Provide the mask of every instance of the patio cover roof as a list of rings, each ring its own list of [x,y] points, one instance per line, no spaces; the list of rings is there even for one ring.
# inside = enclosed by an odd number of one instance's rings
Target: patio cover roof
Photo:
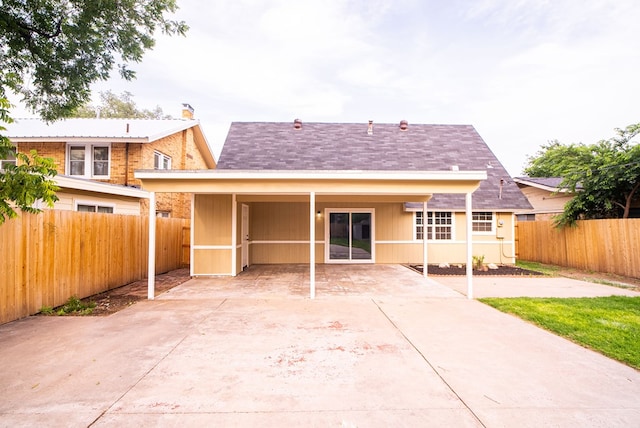
[[[221,170],[174,171],[140,170],[135,172],[135,177],[140,180],[144,190],[158,192],[183,192],[270,195],[307,195],[314,191],[316,195],[393,196],[399,200],[418,202],[423,201],[424,196],[440,193],[467,193],[475,191],[487,176],[486,171],[449,171],[417,172],[395,171],[257,171]]]
[[[144,189],[151,192],[149,229],[148,298],[154,299],[155,289],[155,192],[185,192],[211,194],[231,194],[236,202],[240,200],[279,200],[296,197],[309,202],[310,228],[309,232],[310,242],[315,242],[315,225],[314,218],[316,201],[325,200],[330,201],[341,200],[360,201],[423,202],[425,211],[427,202],[434,193],[452,193],[465,194],[467,240],[467,271],[468,297],[472,299],[472,246],[471,242],[472,194],[487,177],[486,171],[426,171],[422,172],[390,171],[320,171],[228,170],[170,171],[143,170],[135,172],[135,178],[140,180]],[[315,245],[310,245],[310,298],[315,298]],[[427,242],[423,240],[423,265],[427,266]],[[427,277],[427,269],[423,268],[423,275]],[[237,246],[234,240],[232,247]]]

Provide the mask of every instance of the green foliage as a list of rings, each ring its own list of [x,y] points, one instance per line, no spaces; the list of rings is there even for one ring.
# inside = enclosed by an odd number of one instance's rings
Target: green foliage
[[[560,226],[573,225],[577,219],[628,218],[631,205],[640,198],[640,145],[631,141],[640,131],[640,124],[635,124],[623,129],[616,129],[616,136],[608,140],[602,140],[597,143],[588,145],[580,144],[563,145],[556,141],[542,147],[535,157],[529,157],[529,164],[523,172],[532,177],[563,177],[562,187],[574,192],[578,191],[573,199],[565,205],[564,212],[556,218],[556,224]]]
[[[75,313],[82,315],[87,315],[91,314],[96,305],[94,302],[85,303],[76,297],[78,296],[72,295],[67,301],[60,309],[64,314],[68,314]]]
[[[129,67],[129,63],[141,61],[143,53],[154,46],[154,33],[158,30],[171,35],[184,35],[188,28],[184,22],[168,20],[164,14],[177,11],[176,0],[130,0],[108,1],[58,0],[1,0],[0,5],[0,123],[10,123],[8,90],[20,94],[26,105],[47,121],[69,116],[90,100],[90,86],[93,82],[109,79],[111,70],[117,65],[121,76],[128,80],[136,75]],[[50,179],[56,175],[53,161],[33,153],[29,156],[16,152],[17,165],[8,167],[0,173],[0,224],[16,215],[16,208],[29,212],[38,212],[32,205],[40,199],[48,206],[52,208],[57,188]],[[14,155],[15,150],[11,143],[1,132],[5,130],[0,124],[0,160]]]
[[[76,297],[78,296],[72,295],[63,306],[59,307],[57,311],[52,308],[48,306],[44,306],[40,309],[40,313],[44,315],[55,315],[62,316],[71,314],[78,315],[88,315],[92,314],[93,310],[96,306],[95,302],[86,303],[81,300]]]
[[[188,28],[184,22],[165,19],[166,12],[172,13],[177,10],[176,0],[131,0],[109,1],[59,0],[3,0],[0,11],[0,97],[5,97],[7,88],[21,95],[26,105],[48,120],[69,116],[81,105],[90,100],[90,83],[109,79],[111,70],[117,66],[122,77],[130,81],[136,74],[129,67],[129,63],[141,61],[144,52],[154,46],[154,33],[158,30],[166,34],[184,35]]]
[[[119,96],[110,91],[100,92],[101,101],[100,105],[96,106],[86,104],[80,107],[73,115],[74,117],[87,118],[131,118],[154,119],[171,119],[171,115],[165,115],[161,107],[159,106],[152,110],[138,108],[132,98],[132,94],[125,91]]]
[[[480,270],[484,270],[484,262],[485,258],[484,254],[479,256],[472,256],[473,269]]]
[[[556,140],[541,146],[540,150],[533,156],[528,156],[528,165],[523,172],[530,177],[564,177],[572,172],[576,169],[576,165],[584,165],[589,163],[590,159],[590,148],[582,144],[573,144],[565,145]]]
[[[48,306],[42,306],[40,310],[40,313],[44,315],[54,315],[54,311],[52,307]]]
[[[0,135],[0,159],[7,159],[9,155],[15,156],[17,165],[6,165],[4,170],[0,170],[0,225],[10,218],[17,217],[16,208],[26,212],[36,213],[41,211],[33,206],[38,200],[50,207],[59,199],[54,193],[58,190],[51,178],[57,174],[53,160],[39,156],[35,151],[31,151],[30,156],[22,153],[17,153],[8,138]],[[8,114],[9,103],[6,99],[0,98],[0,121],[7,123],[12,121]],[[6,130],[1,125],[0,131]]]
[[[611,296],[594,298],[507,298],[488,298],[479,300],[504,312],[511,313],[580,344],[595,350],[640,370],[640,301],[640,297]]]

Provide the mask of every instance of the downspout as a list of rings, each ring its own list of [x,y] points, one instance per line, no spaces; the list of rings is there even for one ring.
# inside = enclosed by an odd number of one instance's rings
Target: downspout
[[[129,166],[129,142],[125,142],[125,175],[124,186],[128,186]]]
[[[125,144],[125,174],[124,185],[128,187],[129,166],[129,143],[128,140]],[[130,125],[128,122],[126,125],[126,133],[128,137],[130,130]]]

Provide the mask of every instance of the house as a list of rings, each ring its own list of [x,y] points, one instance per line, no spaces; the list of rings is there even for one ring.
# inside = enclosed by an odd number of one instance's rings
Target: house
[[[513,180],[517,185],[533,207],[531,209],[515,211],[517,221],[553,220],[553,217],[563,212],[565,204],[573,198],[574,194],[567,189],[561,186],[563,178],[559,177],[540,178],[524,177],[515,177]],[[577,190],[582,189],[578,185]]]
[[[306,123],[296,120],[292,123],[232,123],[216,168],[208,171],[137,171],[135,175],[152,195],[156,192],[193,192],[191,263],[191,275],[235,275],[251,264],[310,263],[312,297],[316,263],[467,263],[469,278],[472,255],[484,255],[486,262],[514,264],[514,211],[531,208],[527,200],[475,129],[469,125],[441,125],[352,123]]]
[[[54,203],[54,209],[72,211],[95,212],[134,215],[142,215],[142,205],[148,204],[149,193],[136,187],[118,185],[58,174],[53,180],[59,188],[56,194],[59,200]]]
[[[59,174],[56,180],[61,187],[60,202],[56,204],[56,209],[89,210],[106,212],[139,213],[146,215],[149,211],[148,193],[140,190],[140,181],[133,176],[136,169],[148,169],[165,170],[186,169],[190,170],[215,168],[216,164],[208,143],[198,120],[193,119],[193,109],[186,103],[182,119],[91,119],[77,118],[48,123],[40,119],[17,119],[14,123],[8,124],[6,134],[20,152],[27,153],[34,148],[41,156],[53,158]],[[170,193],[155,195],[155,215],[166,217],[190,218],[191,195],[183,193]]]

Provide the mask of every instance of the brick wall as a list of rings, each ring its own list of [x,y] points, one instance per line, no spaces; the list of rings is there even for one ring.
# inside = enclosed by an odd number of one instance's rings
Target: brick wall
[[[197,147],[195,143],[194,130],[191,128],[181,132],[168,136],[150,144],[144,145],[141,149],[142,169],[152,169],[154,160],[154,152],[157,151],[171,157],[172,161],[172,169],[177,170],[206,169],[207,165]],[[164,194],[158,193],[156,196],[157,203],[155,208],[160,211],[170,211],[171,217],[180,218],[190,218],[191,206],[191,194],[187,193],[174,193]]]
[[[36,150],[39,156],[53,158],[58,174],[65,174],[66,143],[17,143],[17,151],[28,155],[31,150]]]

